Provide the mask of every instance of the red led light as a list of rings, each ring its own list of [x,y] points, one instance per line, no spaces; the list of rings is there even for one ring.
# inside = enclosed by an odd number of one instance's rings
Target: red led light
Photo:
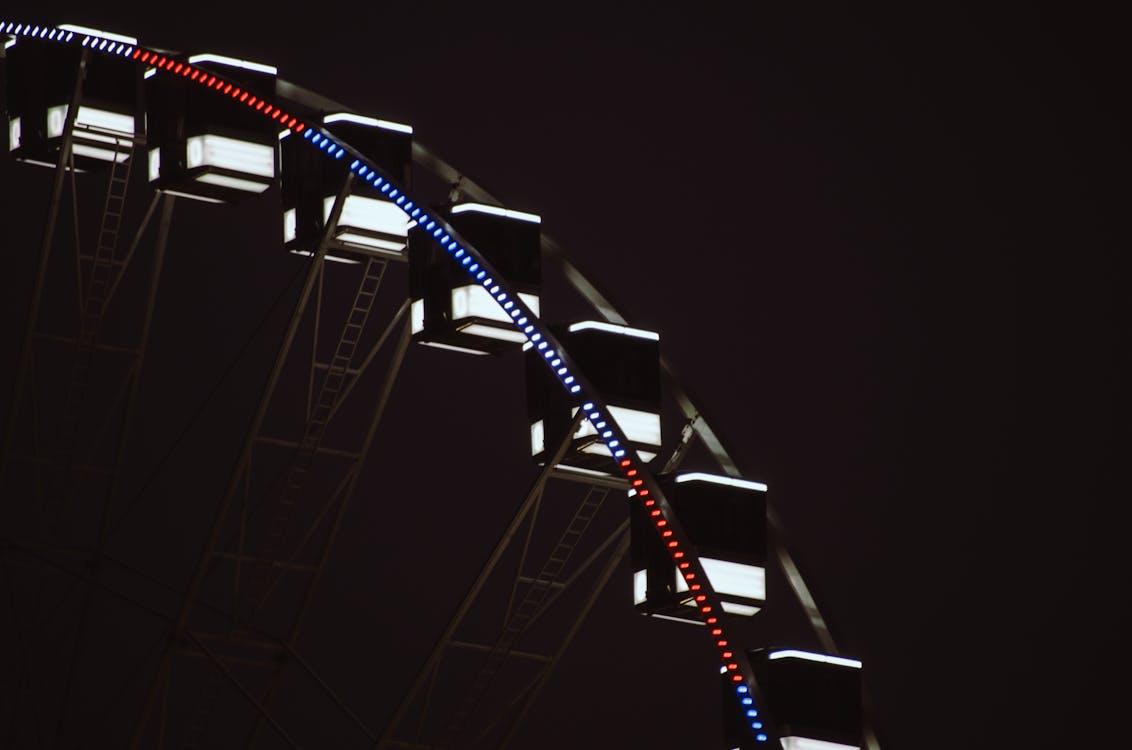
[[[662,532],[662,537],[665,538],[672,536],[672,531],[670,530],[666,530]]]
[[[237,86],[231,93],[231,97],[235,98],[241,93],[241,89]]]
[[[683,551],[678,551],[673,554],[674,558],[679,559],[685,556]]]
[[[156,67],[161,68],[159,67],[163,67],[166,61],[166,57],[160,56],[156,63]]]
[[[655,505],[655,500],[650,499],[645,502],[645,506],[648,507]]]
[[[712,609],[710,605],[706,605],[701,608],[701,612],[706,613],[708,613],[712,611]]]
[[[689,587],[691,591],[697,591],[701,589],[702,588],[700,584],[696,583],[695,584],[691,584],[690,587]]]
[[[695,600],[698,602],[702,602],[706,601],[706,595],[702,594],[695,596]]]
[[[142,53],[140,49],[136,49],[132,56],[132,58],[136,60],[140,57]]]
[[[233,88],[232,84],[227,84],[227,85],[223,90],[223,94],[228,94]]]
[[[711,630],[711,635],[714,636],[718,636],[722,634],[722,630],[718,628],[715,628]]]
[[[274,109],[273,106],[267,105],[263,111],[264,115],[269,115],[272,111]]]
[[[254,104],[258,101],[257,97],[253,96],[251,96],[246,102],[248,106],[254,106]]]
[[[684,574],[685,580],[689,581],[693,580],[696,577],[694,572],[689,572]]]
[[[175,60],[169,59],[165,65],[165,69],[169,70],[173,68],[175,64],[177,64]]]
[[[718,641],[716,645],[721,648],[725,647],[728,645],[728,641],[722,639]]]
[[[295,126],[295,131],[296,133],[301,132],[305,129],[305,123],[298,123],[296,127]]]
[[[633,480],[632,485],[633,487],[637,487],[643,484],[643,480],[641,479],[635,479],[637,480]]]
[[[216,77],[214,76],[210,76],[208,81],[207,84],[209,87],[212,87],[216,81]]]
[[[272,119],[279,119],[282,115],[283,117],[283,112],[280,110],[276,110],[272,116]]]
[[[248,92],[244,92],[240,99],[241,102],[245,102],[247,101],[249,96]]]
[[[291,128],[295,125],[297,119],[293,117],[289,119],[290,120],[286,123],[286,127]]]
[[[199,70],[193,70],[191,77],[191,80],[196,81],[200,75],[201,75]]]
[[[182,75],[188,77],[193,70],[191,67],[186,66],[184,70],[182,71]]]
[[[737,671],[738,667],[737,663],[728,663],[727,666],[728,670],[733,671]]]
[[[257,103],[256,108],[257,110],[262,111],[265,106],[266,106],[266,102],[265,102],[261,100]]]
[[[679,568],[682,570],[686,570],[689,566],[690,568],[690,563],[686,562],[679,564]]]
[[[674,540],[668,543],[668,547],[671,548],[675,548],[678,546],[678,542]]]
[[[732,681],[737,683],[742,681],[742,676],[738,674],[732,676]]]
[[[643,497],[649,495],[650,493],[648,489],[643,489],[639,491],[639,494]]]
[[[711,617],[706,620],[707,625],[712,625],[716,623],[717,622],[717,618],[715,617]]]
[[[655,509],[649,512],[651,517],[656,517],[661,515],[661,511],[659,509]]]
[[[662,528],[668,524],[667,520],[664,519],[660,519],[656,521],[656,525],[658,528]]]
[[[629,467],[631,462],[627,459],[623,459],[619,464],[623,467]]]
[[[637,475],[638,471],[635,469],[631,469],[627,472],[627,476],[632,477]]]
[[[722,658],[728,659],[733,657],[733,653],[730,651],[725,651],[721,654]]]
[[[183,63],[177,63],[174,69],[174,73],[177,74],[181,73],[181,72],[184,67]]]

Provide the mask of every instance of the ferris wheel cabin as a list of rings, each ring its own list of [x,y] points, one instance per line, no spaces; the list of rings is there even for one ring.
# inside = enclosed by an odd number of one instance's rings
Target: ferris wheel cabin
[[[712,589],[719,595],[723,612],[734,616],[749,617],[757,613],[766,603],[766,484],[724,476],[695,472],[658,477],[660,486],[696,551]],[[641,614],[701,624],[692,595],[657,533],[645,507],[638,502],[631,505],[631,560],[633,564],[634,605]]]
[[[454,264],[450,256],[427,234],[420,230],[411,232],[409,244],[411,313],[414,340],[424,345],[473,354],[488,354],[517,349],[526,341],[526,336],[516,328],[512,318],[493,296],[499,287],[484,287],[486,271],[469,266],[467,270]],[[451,207],[445,217],[448,223],[479,251],[514,288],[522,302],[536,315],[540,314],[541,263],[540,259],[541,219],[537,215],[476,203],[462,203]]]
[[[585,373],[630,443],[627,447],[637,451],[640,460],[647,463],[655,458],[661,446],[659,336],[656,332],[596,321],[580,321],[553,332],[581,371]],[[540,464],[548,460],[578,413],[561,384],[552,376],[544,360],[555,352],[530,347],[527,352],[527,392],[532,458]],[[559,465],[567,469],[606,473],[614,470],[612,455],[601,434],[608,426],[602,421],[596,425],[584,420],[572,436],[570,448]],[[551,367],[560,366],[551,358]]]
[[[78,45],[59,43],[68,37],[90,31],[83,27],[64,25],[50,31],[44,26],[42,37],[4,37],[6,92],[7,146],[11,157],[22,162],[54,168],[57,162],[72,101],[75,97],[77,83],[81,88],[81,102],[74,116],[72,154],[75,169],[86,172],[112,163],[126,161],[135,142],[144,135],[144,121],[142,117],[140,72],[134,62],[109,55],[91,54]],[[135,38],[98,31],[103,38],[97,42],[98,49],[121,44],[136,45]],[[85,74],[80,82],[78,75],[85,53]]]
[[[163,192],[211,203],[232,203],[249,196],[263,193],[274,183],[277,172],[277,126],[251,107],[232,107],[226,100],[195,81],[168,75],[156,75],[152,68],[144,73],[148,123],[147,163],[149,184]],[[244,94],[251,99],[257,93],[271,96],[275,89],[276,69],[272,66],[210,54],[189,56],[188,61],[205,73],[246,89]]]
[[[349,174],[348,160],[332,160],[286,131],[280,141],[282,167],[283,234],[284,246],[291,254],[310,255],[315,252],[330,218],[335,200]],[[327,248],[327,258],[354,263],[358,256],[373,255],[398,259],[404,259],[411,220],[381,190],[364,180],[356,180],[349,189]],[[349,113],[334,113],[322,118],[325,129],[356,148],[401,184],[408,186],[411,170],[412,128],[407,125]]]
[[[773,717],[784,750],[860,750],[864,744],[861,676],[861,662],[853,659],[793,649],[756,649],[747,653],[764,701],[767,714]],[[734,704],[738,699],[732,687],[725,682],[723,687],[724,703],[724,728],[729,747],[745,750],[766,746],[751,740],[750,726],[761,722],[759,713],[744,697],[741,711]]]

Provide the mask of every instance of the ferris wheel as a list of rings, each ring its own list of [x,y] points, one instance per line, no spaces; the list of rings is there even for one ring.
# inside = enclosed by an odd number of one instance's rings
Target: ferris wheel
[[[720,674],[713,695],[727,747],[832,750],[879,747],[863,705],[859,661],[842,656],[787,544],[765,484],[742,473],[662,354],[662,333],[633,326],[543,230],[539,215],[511,208],[415,140],[412,126],[353,109],[280,78],[273,65],[212,53],[191,54],[150,47],[132,37],[74,25],[46,26],[3,20],[6,179],[43,187],[48,195],[38,248],[9,248],[31,277],[0,455],[4,557],[11,630],[4,746],[127,744],[132,747],[284,747],[333,746],[463,748],[522,746],[522,730],[605,590],[618,589],[641,629],[679,627],[698,632],[708,648],[689,655]],[[374,593],[398,619],[436,635],[411,676],[374,692],[379,705],[357,705],[307,657],[304,629],[317,614],[317,594],[335,575],[333,556],[375,460],[404,466],[398,477],[383,469],[378,502],[423,503],[440,523],[458,524],[468,506],[492,494],[498,538],[465,540],[481,557],[446,567],[475,570],[452,612],[421,598],[455,551],[430,548],[431,565],[401,555],[368,576]],[[180,396],[150,374],[146,358],[164,335],[159,307],[174,256],[225,232],[227,248],[249,241],[230,228],[239,214],[258,251],[229,262],[255,266],[257,311],[229,345],[230,363],[217,370],[186,360],[176,382],[212,377],[199,408],[183,407],[155,447],[146,393],[174,403]],[[211,521],[151,546],[183,546],[187,584],[113,554],[115,536],[145,513],[144,502],[213,403],[241,376],[246,431],[212,435],[214,460],[228,467],[213,496],[184,511]],[[751,641],[749,624],[773,606],[800,607],[821,650]],[[440,415],[393,397],[413,351],[441,389]],[[341,729],[304,725],[307,694],[316,696]],[[112,606],[147,624],[119,634],[99,615]],[[267,371],[248,376],[245,355],[257,347],[272,350]],[[78,700],[112,674],[94,714]],[[370,531],[378,548],[403,532],[388,523]],[[519,439],[495,446],[500,425],[520,426]],[[394,641],[372,647],[378,659],[403,657]],[[517,378],[526,401],[499,400]],[[514,365],[505,377],[486,372],[484,362]],[[770,576],[781,576],[789,590],[767,591]],[[120,736],[99,735],[112,722],[128,727]],[[455,469],[470,451],[480,469]],[[547,293],[554,284],[572,294],[568,302]],[[342,622],[342,639],[365,638]],[[265,345],[273,322],[282,334]]]

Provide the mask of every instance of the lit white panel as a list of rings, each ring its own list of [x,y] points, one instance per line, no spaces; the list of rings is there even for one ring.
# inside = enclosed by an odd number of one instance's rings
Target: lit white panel
[[[336,122],[348,122],[370,126],[407,134],[413,134],[413,128],[409,125],[348,113],[336,113],[325,116],[323,119],[323,124],[330,124]]]
[[[254,193],[263,193],[269,186],[269,184],[223,175],[219,175],[210,173],[206,173],[194,178],[199,182]]]
[[[212,63],[224,65],[272,75],[277,75],[278,71],[276,67],[269,65],[242,60],[221,55],[204,53],[190,56],[188,61],[190,64],[205,63]]]
[[[99,148],[83,144],[75,143],[72,147],[73,153],[78,156],[97,159],[105,161],[111,161],[124,162],[129,156],[129,152],[119,152],[114,150]]]
[[[326,261],[352,265],[360,264],[360,261],[354,259],[341,257],[327,253],[323,256]],[[314,254],[312,251],[306,250],[293,249],[289,251],[292,254],[308,257],[312,257]]]
[[[475,203],[467,203],[454,206],[451,210],[451,214],[456,214],[470,212],[493,215],[537,224],[541,224],[541,217],[537,215],[528,213],[510,210],[499,207]]]
[[[613,457],[611,451],[605,444],[598,441],[584,447],[581,452],[593,454]],[[640,450],[636,452],[641,461],[647,462],[652,460],[656,456],[655,452]]]
[[[186,142],[186,163],[189,168],[209,166],[270,178],[275,176],[275,155],[273,146],[216,135],[202,135],[188,138]],[[268,186],[257,183],[256,192],[260,192]]]
[[[418,299],[411,302],[411,326],[413,334],[422,332],[424,328],[424,299]]]
[[[9,150],[13,151],[20,147],[21,143],[21,117],[17,117],[10,120],[9,127]]]
[[[481,285],[466,285],[452,288],[451,295],[452,320],[457,321],[471,317],[477,317],[511,324],[512,319],[495,298]],[[519,293],[519,298],[531,311],[535,316],[539,316],[539,296],[527,293]],[[525,341],[526,337],[522,336],[517,340]]]
[[[143,74],[143,79],[148,79],[154,77],[156,74],[156,68],[151,68],[146,69]]]
[[[856,745],[850,745],[809,738],[803,737],[790,736],[780,738],[783,750],[860,750],[860,746]]]
[[[672,616],[654,613],[649,613],[648,616],[682,623],[686,623],[695,625],[704,626],[705,623],[696,619],[688,619]]]
[[[397,242],[375,238],[351,232],[344,232],[340,231],[335,234],[335,237],[340,243],[359,246],[376,250],[384,250],[396,253],[400,253],[405,249],[405,242]]]
[[[766,600],[765,568],[759,566],[747,565],[725,560],[701,557],[701,563],[713,589],[718,593],[759,600]]]
[[[5,51],[11,48],[16,45],[17,41],[15,37],[9,37],[4,43],[3,47]]]
[[[294,240],[297,235],[297,213],[295,208],[284,210],[283,217],[283,241],[286,243]]]
[[[118,134],[132,139],[134,135],[134,118],[130,115],[117,113],[85,106],[80,106],[76,118],[76,129],[83,127],[91,128],[110,133]],[[58,105],[47,108],[47,137],[52,138],[62,136],[69,105]],[[100,140],[106,140],[111,143],[114,139],[103,136]],[[98,137],[98,134],[83,134],[89,137]]]
[[[659,341],[659,333],[602,322],[594,321],[582,321],[571,325],[568,330],[574,332],[588,330],[595,330],[607,332],[655,341]]]
[[[863,663],[858,660],[792,649],[771,652],[768,656],[769,659],[791,658],[795,658],[860,669]]]
[[[439,342],[432,342],[422,341],[421,344],[437,348],[464,353],[479,355],[485,355],[488,353],[481,351],[452,345]]]
[[[339,225],[398,236],[407,237],[409,221],[405,214],[395,205],[388,201],[356,195],[348,195],[345,200],[339,221]],[[324,198],[324,220],[328,220],[336,198],[332,196]]]
[[[757,607],[730,602],[723,601],[720,605],[724,612],[743,616],[752,616],[761,610]]]
[[[161,192],[176,196],[183,197],[204,202],[217,204],[224,203],[223,200],[170,189],[162,189]]]
[[[157,180],[160,174],[160,148],[154,148],[149,150],[148,155],[148,180],[153,181]]]
[[[647,583],[647,571],[643,570],[634,571],[633,581],[634,597],[634,604],[640,604],[646,601]]]
[[[63,24],[58,27],[63,30],[85,35],[98,37],[117,42],[121,42],[132,46],[136,46],[138,42],[136,38],[104,31],[88,27],[70,24]]]
[[[543,420],[538,420],[530,426],[531,440],[531,455],[537,455],[545,450],[545,426]]]
[[[484,324],[477,323],[473,323],[460,327],[458,330],[462,333],[511,342],[520,343],[526,340],[525,335],[518,330],[500,328]]]
[[[625,407],[609,406],[609,412],[630,441],[643,444],[661,446],[661,426],[659,414]],[[581,437],[598,434],[596,428],[586,419],[579,427],[574,437]],[[572,416],[577,415],[578,407],[573,407]]]
[[[764,492],[767,492],[767,485],[763,483],[698,472],[680,474],[676,477],[675,482],[679,483],[691,481],[700,481],[730,486],[738,488]]]

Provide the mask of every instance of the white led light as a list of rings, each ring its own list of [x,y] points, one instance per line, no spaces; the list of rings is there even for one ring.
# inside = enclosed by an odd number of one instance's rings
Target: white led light
[[[840,657],[793,649],[772,652],[768,655],[768,659],[794,658],[860,669],[862,666],[862,661]]]
[[[768,490],[767,485],[763,483],[710,474],[699,472],[692,472],[679,475],[675,478],[676,483],[681,483],[691,481],[700,481],[735,487],[737,488],[765,492]]]
[[[148,155],[148,179],[150,182],[157,180],[160,174],[160,148],[154,148],[149,150]]]
[[[432,347],[453,351],[477,355],[487,355],[487,352],[452,345],[439,342],[423,341],[419,343]]]
[[[16,45],[17,41],[16,37],[9,37],[4,43],[3,49],[7,50],[11,48]]]
[[[337,256],[326,252],[323,257],[327,261],[328,261],[351,265],[361,264],[359,260]],[[315,252],[308,250],[304,250],[294,249],[289,251],[292,254],[308,257],[312,257]]]
[[[661,446],[661,423],[659,414],[620,406],[609,406],[610,414],[621,428],[629,440],[638,443]],[[574,437],[584,437],[590,435],[596,435],[597,431],[589,421],[585,421],[579,427]],[[573,407],[572,416],[577,414],[577,407]]]
[[[232,170],[246,174],[271,178],[275,177],[275,151],[272,146],[250,142],[218,135],[201,135],[188,138],[186,142],[186,163],[189,168],[208,166]],[[256,183],[255,192],[262,192],[267,186]]]
[[[713,589],[718,593],[762,601],[766,599],[765,569],[761,566],[747,565],[725,560],[701,557],[701,563]]]
[[[74,155],[106,161],[123,162],[130,157],[128,152],[119,152],[114,150],[99,148],[79,143],[75,143],[72,147]]]
[[[531,447],[531,456],[537,455],[545,450],[545,428],[543,420],[539,420],[530,425]]]
[[[860,746],[844,744],[810,738],[793,736],[789,736],[780,738],[783,750],[860,750]]]
[[[284,243],[292,241],[297,237],[297,214],[296,209],[292,208],[284,211],[283,216],[283,239]]]
[[[653,341],[659,341],[659,333],[596,321],[582,321],[571,325],[568,330],[574,332],[588,330],[596,330],[640,338]]]
[[[511,319],[487,290],[481,286],[473,285],[466,285],[453,288],[451,292],[452,320],[457,321],[467,318],[479,318],[504,322],[510,324]],[[537,316],[539,312],[539,296],[520,292],[518,296]],[[523,341],[524,337],[516,331],[520,338],[515,340]]]
[[[148,79],[154,77],[156,74],[156,68],[149,67],[145,70],[143,74],[143,79]]]
[[[684,618],[661,614],[655,613],[648,613],[648,616],[677,622],[703,626],[705,625],[705,623],[696,619]]]
[[[634,571],[633,581],[634,597],[634,605],[646,602],[647,582],[647,571],[643,570]]]
[[[525,340],[525,336],[521,333],[512,329],[500,328],[493,326],[477,323],[473,323],[462,326],[458,330],[462,333],[511,342],[519,343]]]
[[[254,193],[261,193],[267,190],[270,184],[257,182],[229,176],[210,173],[206,173],[195,177],[197,182]]]
[[[256,72],[266,73],[272,75],[277,75],[278,71],[276,67],[269,65],[228,57],[221,55],[204,53],[191,56],[188,61],[190,64],[205,63],[213,63],[232,67],[236,67]]]
[[[19,148],[21,144],[21,121],[20,117],[15,117],[10,120],[9,127],[9,150],[13,151]]]
[[[347,195],[338,222],[343,231],[336,236],[343,241],[352,241],[369,246],[396,251],[401,251],[406,243],[385,239],[367,237],[348,231],[352,229],[382,234],[400,238],[407,238],[409,222],[404,213],[390,201],[356,195]],[[335,196],[328,196],[323,199],[324,220],[328,221],[335,201]],[[345,234],[351,234],[350,239],[346,238]]]
[[[754,615],[761,610],[757,607],[741,604],[733,602],[723,601],[720,606],[724,612],[748,617]]]
[[[411,302],[411,329],[413,334],[421,333],[424,329],[424,299],[418,299]]]
[[[467,203],[454,206],[451,210],[451,214],[458,214],[468,212],[487,214],[533,223],[540,224],[542,220],[540,216],[533,214],[505,209],[499,207],[476,203]]]
[[[331,124],[335,122],[349,122],[393,131],[408,134],[412,134],[413,130],[412,126],[400,123],[348,113],[335,113],[326,116],[322,119],[324,124]]]
[[[136,38],[104,31],[92,28],[70,24],[62,24],[58,28],[66,31],[93,36],[124,43],[130,45],[135,46],[139,43]]]

